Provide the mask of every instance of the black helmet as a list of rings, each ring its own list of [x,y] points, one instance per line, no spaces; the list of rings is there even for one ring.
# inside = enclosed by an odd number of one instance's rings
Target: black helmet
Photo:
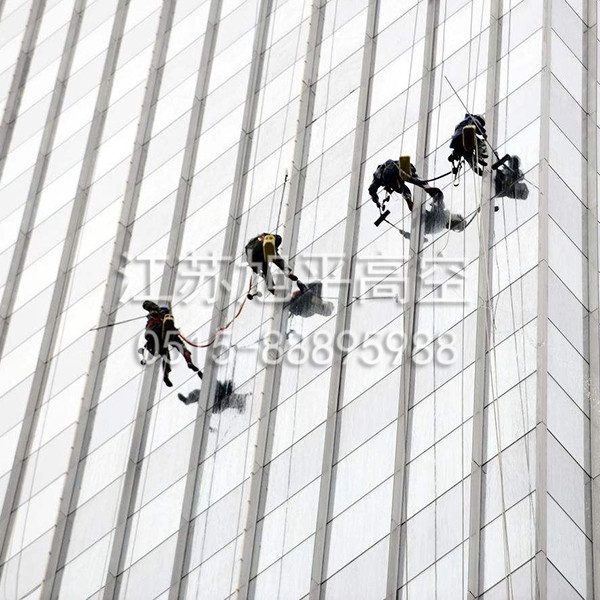
[[[142,305],[143,309],[149,312],[152,312],[160,310],[159,309],[158,305],[151,301],[147,300],[145,301],[144,301]]]
[[[468,114],[464,116],[467,118],[470,116],[470,117],[475,120],[483,127],[485,127],[485,120],[481,115],[477,115],[473,114],[474,115],[468,115]]]
[[[466,222],[463,217],[463,216],[457,213],[451,215],[450,221],[449,228],[454,231],[463,231],[466,227]]]

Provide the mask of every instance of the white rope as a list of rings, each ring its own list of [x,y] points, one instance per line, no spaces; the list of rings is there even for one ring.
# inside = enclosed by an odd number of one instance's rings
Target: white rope
[[[512,584],[512,571],[510,559],[510,550],[508,540],[508,531],[506,513],[506,507],[504,473],[502,455],[502,445],[498,412],[497,392],[498,386],[496,347],[494,341],[494,333],[495,325],[492,320],[491,335],[491,347],[489,351],[491,358],[489,362],[491,375],[490,384],[495,423],[497,451],[500,482],[501,516],[502,521],[503,549],[505,568],[505,576],[509,600],[514,600],[514,592]],[[487,267],[484,268],[484,285],[487,298],[492,298],[492,288]],[[481,240],[481,214],[478,210],[476,218],[478,229],[478,236]],[[477,196],[477,174],[473,171],[475,194],[475,198],[481,197],[481,193]],[[492,236],[489,237],[491,242]]]
[[[519,352],[517,346],[517,336],[513,289],[513,284],[511,280],[510,271],[506,214],[503,210],[504,238],[507,255],[507,267],[510,284],[508,288],[511,305],[512,331],[515,347],[515,355],[519,380],[519,396],[525,448],[528,479],[528,487],[531,483],[530,444],[529,435],[527,429],[526,408],[529,404],[529,399],[526,381],[521,379],[521,370]],[[520,236],[519,231],[518,202],[515,198],[514,203],[516,223],[515,234],[517,238],[517,255],[519,263],[519,284],[521,295],[521,335],[524,344],[525,342],[524,332],[525,320],[523,302],[524,296]],[[530,569],[534,583],[531,590],[532,599],[539,594],[539,576],[535,559],[535,541],[533,536],[530,541],[530,553],[533,558]],[[496,347],[496,329],[495,316],[500,294],[492,311],[492,342]],[[535,521],[535,509],[533,495],[530,491],[529,497],[530,517],[533,524]],[[505,143],[508,136],[508,103],[505,103],[504,111],[505,111],[504,139]],[[512,11],[508,13],[508,46],[511,42],[512,22]],[[511,65],[507,63],[507,79],[510,75]],[[494,259],[498,261],[497,252]],[[525,391],[525,398],[522,396]],[[498,273],[499,268],[497,263]],[[524,367],[523,376],[525,371]]]

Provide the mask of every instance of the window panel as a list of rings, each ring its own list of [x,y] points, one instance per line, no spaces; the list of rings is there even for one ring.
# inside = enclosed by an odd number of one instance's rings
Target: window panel
[[[548,493],[576,524],[582,531],[591,537],[591,530],[588,525],[591,521],[591,485],[589,477],[565,450],[552,435],[548,435],[548,464],[552,466],[548,470],[548,482],[547,487]]]
[[[588,332],[588,313],[577,299],[553,272],[549,268],[548,279],[548,305],[549,317],[552,322],[569,341],[582,356],[587,357]]]
[[[384,538],[389,532],[392,495],[392,481],[391,479],[374,490],[332,521],[330,525],[330,540],[325,578],[329,578],[340,569],[377,542]],[[355,526],[357,522],[362,524],[360,528]]]
[[[585,25],[579,16],[569,5],[565,0],[557,0],[552,6],[552,27],[556,33],[560,36],[561,40],[568,45],[569,49],[583,62],[585,54],[584,45],[584,39]]]
[[[257,558],[254,562],[253,573],[261,572],[274,563],[282,556],[291,551],[309,537],[314,530],[316,521],[319,497],[320,482],[317,480],[300,491],[275,510],[268,514],[259,524],[260,532],[260,547]]]
[[[501,99],[512,93],[520,86],[541,70],[541,54],[542,32],[541,29],[529,36],[528,39],[512,50],[506,59],[501,61],[500,66],[500,80],[499,93],[498,97]]]
[[[325,582],[324,587],[324,599],[329,600],[334,600],[338,598],[384,598],[386,593],[386,581],[389,546],[389,538],[385,538],[360,556],[346,567]]]
[[[396,431],[397,424],[393,423],[385,429],[334,466],[333,473],[334,489],[331,516],[335,517],[392,475],[394,470]],[[365,471],[359,479],[355,474],[361,470],[361,466],[370,465],[369,469]]]
[[[52,531],[49,531],[23,550],[21,554],[12,557],[4,564],[0,584],[8,597],[23,598],[42,583],[44,577],[48,554],[52,540]]]
[[[269,463],[268,468],[268,485],[264,491],[264,513],[267,514],[319,477],[321,473],[325,428],[323,424]]]
[[[176,549],[177,536],[175,535],[168,539],[120,576],[117,583],[119,591],[119,598],[126,599],[135,599],[140,598],[140,593],[147,598],[154,598],[169,587],[171,574],[172,560]]]
[[[589,419],[581,409],[556,382],[550,375],[548,381],[548,428],[565,449],[571,454],[586,471],[590,472],[589,438],[590,424]]]
[[[0,436],[2,436],[20,422],[24,415],[26,403],[19,400],[27,397],[33,380],[33,374],[13,388],[0,394],[0,412],[2,415],[0,422]],[[4,452],[0,454],[4,457]]]
[[[102,587],[106,575],[110,545],[112,541],[112,534],[106,536],[72,561],[59,573],[60,587],[60,593],[67,598],[84,595],[86,598]]]
[[[4,12],[2,21],[0,23],[0,38],[3,42],[2,48],[11,40],[20,35],[20,33],[24,33],[32,2],[28,0],[12,11],[9,10],[9,7],[5,7],[6,12]],[[4,55],[4,48],[1,54]],[[12,63],[7,62],[7,66]]]
[[[548,372],[579,407],[587,413],[589,403],[583,382],[587,381],[589,366],[581,356],[551,322],[548,327]]]
[[[591,567],[590,563],[591,551],[591,543],[552,498],[548,497],[547,507],[548,515],[548,522],[553,524],[548,529],[548,559],[555,565],[557,569],[584,598],[591,583]]]
[[[398,410],[398,391],[400,379],[400,369],[395,369],[351,403],[345,405],[338,415],[338,458],[341,459],[396,419]],[[376,404],[378,410],[373,410]]]
[[[304,598],[310,589],[310,576],[314,543],[314,536],[313,536],[295,548],[252,580],[250,584],[250,597],[263,598]]]
[[[129,568],[162,542],[178,530],[180,522],[180,513],[186,481],[182,478],[129,518],[129,525],[133,533],[127,546],[124,561],[124,569]],[[177,505],[178,510],[171,510]]]
[[[581,600],[582,598],[559,571],[555,568],[551,562],[548,562],[547,568],[548,578],[548,600]]]
[[[427,507],[408,520],[404,527],[404,537],[405,550],[404,548],[405,564],[400,567],[405,569],[406,579],[410,580],[430,566],[435,560],[435,504],[432,504]]]
[[[78,506],[80,506],[123,474],[126,462],[132,428],[130,425],[114,436],[105,444],[94,452],[90,453],[86,458],[78,501]]]
[[[584,68],[580,61],[565,44],[557,34],[552,31],[551,36],[552,58],[551,68],[552,72],[578,103],[585,109],[585,104],[583,92],[583,84]]]
[[[226,598],[235,591],[241,564],[235,560],[241,551],[241,538],[239,538],[211,557],[199,567],[188,574],[182,581],[182,594],[187,598],[196,598],[202,595],[208,598]]]
[[[506,7],[512,9],[503,17],[501,26],[502,38],[502,54],[505,55],[508,51],[512,51],[542,26],[542,4],[534,0],[521,0],[523,1],[513,2],[512,6],[505,2]]]
[[[501,463],[497,455],[485,465],[481,486],[485,489],[484,500],[482,507],[482,523],[486,524],[501,515],[504,507],[509,508],[529,495],[535,488],[535,433],[532,432],[504,450],[501,455]]]
[[[35,370],[40,346],[44,332],[40,331],[29,338],[28,343],[20,345],[12,353],[2,355],[2,365],[0,365],[0,397],[21,382]]]
[[[7,554],[8,559],[14,556],[24,548],[33,542],[49,529],[53,529],[56,519],[61,494],[65,479],[61,477],[22,505],[16,511]],[[50,540],[45,540],[47,544]]]
[[[501,449],[505,450],[526,434],[535,428],[536,420],[535,414],[536,406],[536,375],[531,375],[497,399],[491,398],[489,403],[484,410],[485,429],[486,433],[484,444],[484,460],[490,460],[498,454],[498,441],[501,445]]]

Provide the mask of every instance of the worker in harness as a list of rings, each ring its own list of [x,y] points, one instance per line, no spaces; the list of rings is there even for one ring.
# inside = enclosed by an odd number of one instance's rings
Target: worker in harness
[[[329,316],[333,313],[334,307],[333,303],[322,299],[322,282],[318,281],[306,284],[298,282],[298,290],[292,294],[291,300],[288,308],[291,315],[307,318],[317,314],[324,316]]]
[[[527,186],[523,181],[524,175],[520,168],[520,160],[518,156],[514,155],[507,155],[499,161],[494,180],[496,197],[507,197],[515,199],[527,199],[529,194],[529,190]]]
[[[270,293],[275,294],[275,290],[274,283],[270,269],[269,263],[273,263],[292,281],[298,281],[297,277],[285,263],[284,259],[279,255],[278,250],[282,242],[282,237],[275,234],[263,233],[249,240],[245,247],[245,252],[247,261],[254,274],[261,274],[265,280],[267,289]],[[254,278],[251,288],[247,296],[250,301],[256,296],[261,296],[257,289],[258,283]]]
[[[452,212],[446,208],[442,191],[438,188],[431,187],[426,184],[423,187],[432,200],[423,213],[422,222],[422,226],[424,235],[430,235],[438,233],[446,229],[452,231],[459,232],[463,231],[467,227],[469,223],[461,214]],[[410,233],[404,230],[400,230],[402,234],[406,239],[410,239]]]
[[[173,347],[183,356],[189,369],[197,373],[202,379],[202,372],[192,361],[191,353],[186,346],[180,336],[178,330],[175,326],[174,319],[168,306],[159,306],[153,302],[145,300],[142,308],[148,312],[145,333],[145,347],[140,349],[142,356],[142,364],[147,364],[143,357],[144,349],[151,355],[161,357],[163,368],[163,382],[169,387],[173,387],[169,375],[172,369],[169,348]]]
[[[485,128],[485,121],[482,116],[467,113],[464,118],[456,127],[449,146],[453,150],[448,159],[453,164],[453,174],[457,175],[463,158],[470,165],[474,172],[481,176],[483,173],[484,167],[488,164],[486,160],[488,156],[486,145],[487,135]]]
[[[410,174],[400,172],[400,161],[395,161],[390,159],[378,167],[373,176],[373,180],[369,188],[369,193],[380,211],[380,216],[375,223],[378,227],[391,212],[385,208],[385,203],[389,200],[389,196],[380,203],[377,192],[382,185],[388,194],[394,191],[401,193],[412,212],[413,203],[410,191],[405,182],[410,183],[422,189],[432,198],[432,202],[424,217],[424,228],[425,234],[432,234],[440,231],[445,228],[455,231],[462,231],[465,226],[463,217],[459,214],[450,213],[445,206],[443,192],[438,188],[430,186],[426,180],[422,180],[418,175],[415,166],[410,162]],[[405,238],[410,239],[410,233],[400,229]],[[409,163],[408,156],[405,161]]]
[[[410,190],[401,176],[399,162],[389,159],[383,163],[379,165],[373,174],[373,178],[368,190],[370,197],[382,213],[385,209],[385,205],[389,198],[391,193],[395,192],[402,195],[410,211],[412,211],[413,203]],[[416,168],[411,163],[410,167],[411,171],[410,176],[405,180],[414,184],[413,178],[416,177]],[[388,195],[380,202],[378,194],[379,187],[383,187]]]

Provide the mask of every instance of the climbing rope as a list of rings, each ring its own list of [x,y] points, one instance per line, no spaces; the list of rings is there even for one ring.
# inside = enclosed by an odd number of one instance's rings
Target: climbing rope
[[[288,179],[288,173],[286,169],[285,176],[282,191],[279,209],[278,213],[276,229],[275,230],[275,234],[279,233],[278,232],[280,221],[281,212],[284,198],[286,186]]]
[[[197,348],[206,348],[212,346],[221,332],[227,330],[234,322],[240,315],[245,305],[247,300],[247,295],[243,300],[239,308],[233,318],[225,325],[217,329],[213,337],[208,341],[204,343],[200,344],[196,344],[187,339],[179,330],[179,335],[182,339],[185,342],[191,346]],[[252,276],[249,281],[248,292],[250,292],[252,285]]]
[[[141,319],[146,318],[145,314],[140,316],[129,319],[121,321],[108,324],[107,325],[90,328],[88,331],[95,331],[111,327],[118,325],[127,323],[132,321]]]

